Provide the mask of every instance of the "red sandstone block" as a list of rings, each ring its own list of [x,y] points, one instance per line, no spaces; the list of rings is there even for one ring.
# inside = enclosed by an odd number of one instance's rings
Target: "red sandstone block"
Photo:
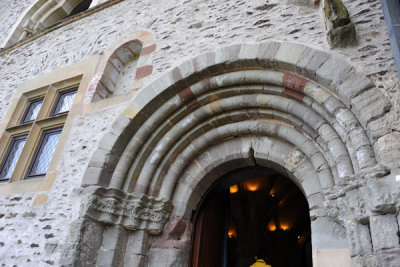
[[[150,54],[156,50],[156,44],[152,44],[152,45],[144,47],[141,52],[140,55],[141,56]]]
[[[282,85],[293,90],[301,92],[304,92],[304,88],[308,81],[295,75],[286,73],[282,78]]]
[[[283,93],[285,95],[298,100],[300,101],[304,101],[303,100],[305,96],[305,95],[292,90],[288,88],[284,88]]]
[[[153,66],[151,65],[143,65],[145,66],[138,67],[136,73],[135,79],[138,80],[143,78],[151,74],[153,69]]]

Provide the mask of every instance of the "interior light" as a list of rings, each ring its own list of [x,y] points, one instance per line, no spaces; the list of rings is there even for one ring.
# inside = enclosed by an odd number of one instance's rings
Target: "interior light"
[[[244,188],[249,191],[253,191],[252,192],[256,191],[260,189],[260,181],[255,179],[251,180],[248,180],[244,182],[243,183]]]
[[[289,226],[285,224],[281,224],[280,228],[284,231],[289,230]]]
[[[237,184],[230,186],[230,193],[233,194],[238,192],[239,190],[239,188]]]
[[[228,231],[228,236],[229,238],[233,238],[236,237],[236,232],[234,228],[230,228]]]

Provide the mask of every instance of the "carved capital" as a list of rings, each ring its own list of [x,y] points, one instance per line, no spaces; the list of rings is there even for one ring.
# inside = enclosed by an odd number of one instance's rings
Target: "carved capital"
[[[160,234],[173,209],[173,205],[170,201],[163,199],[150,197],[142,194],[129,194],[116,189],[97,188],[92,192],[83,197],[82,202],[82,207],[81,211],[83,216],[104,224],[111,225],[119,225],[129,230],[145,230],[152,234]]]

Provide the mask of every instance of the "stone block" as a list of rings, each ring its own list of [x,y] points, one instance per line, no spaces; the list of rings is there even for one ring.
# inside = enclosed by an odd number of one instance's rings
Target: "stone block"
[[[391,105],[387,98],[376,88],[371,89],[366,91],[351,100],[352,110],[365,128],[369,122],[383,116],[386,112],[390,110]]]
[[[323,7],[323,16],[325,21],[325,25],[327,30],[327,39],[329,44],[332,48],[353,46],[357,44],[357,42],[354,24],[351,21],[347,10],[345,6],[341,0],[325,0]]]
[[[356,256],[352,257],[352,260],[353,266],[374,267],[379,267],[384,265],[378,265],[376,256],[374,255],[366,255],[364,256]]]
[[[374,87],[374,85],[370,79],[364,75],[358,73],[354,71],[352,73],[348,75],[347,79],[340,84],[337,88],[337,92],[342,102],[346,104],[349,109],[350,107],[350,101],[355,97],[369,89],[373,87]]]
[[[280,44],[280,46],[277,52],[274,57],[274,61],[276,61],[276,67],[277,67],[294,71],[296,70],[296,64],[297,62],[300,58],[303,52],[306,48],[307,47],[301,44],[289,43],[284,43],[286,42]]]
[[[131,122],[131,118],[128,117],[124,114],[120,114],[111,125],[111,130],[112,134],[117,135],[117,136],[121,134],[125,131],[126,131]]]
[[[400,248],[398,232],[399,231],[398,226],[396,219],[394,215],[378,215],[370,217],[370,224],[373,247],[375,251],[386,249],[396,248]]]
[[[148,234],[146,231],[142,230],[138,230],[131,233],[129,233],[128,242],[127,240],[126,250],[127,254],[138,254],[142,255],[146,253],[146,246],[148,239]]]
[[[378,213],[393,213],[397,212],[395,207],[397,198],[396,195],[391,192],[399,190],[400,186],[396,185],[394,182],[393,175],[388,176],[384,177],[378,179],[372,178],[368,180],[365,189],[365,194],[368,195],[367,202],[368,200],[368,206],[371,211]]]
[[[377,266],[393,267],[397,267],[400,266],[400,256],[399,258],[400,253],[400,249],[391,249],[389,250],[383,250],[378,252],[376,258],[377,262]]]
[[[308,176],[310,177],[304,177],[302,182],[301,184],[304,191],[307,196],[317,193],[321,191],[321,186],[319,181],[317,177],[313,176]]]
[[[259,48],[258,51],[259,64],[263,67],[266,68],[271,68],[273,65],[273,60],[272,60],[275,56],[280,46],[280,43],[276,42],[268,42],[266,43],[262,43]]]
[[[370,146],[363,146],[359,148],[358,148],[356,152],[356,156],[359,164],[359,168],[362,169],[369,167],[372,167],[376,165],[376,162],[374,152]]]
[[[307,197],[307,199],[310,211],[311,210],[321,208],[323,207],[323,203],[324,201],[323,197],[321,193],[316,193]]]
[[[379,162],[385,166],[391,168],[399,168],[400,149],[399,151],[400,143],[400,132],[395,131],[381,137],[375,142],[374,146],[374,150],[377,156]]]
[[[236,44],[236,45],[227,46],[216,50],[215,55],[215,63],[224,63],[228,68],[228,66],[232,67],[236,64],[238,64],[234,62],[239,58],[239,54],[241,49],[241,45],[240,44]]]
[[[108,228],[104,230],[102,246],[102,248],[106,250],[106,249],[120,251],[124,251],[125,249],[126,244],[127,240],[127,231],[123,228],[119,226],[114,226]]]
[[[85,172],[83,176],[82,183],[80,184],[84,187],[91,185],[108,186],[109,180],[110,179],[112,174],[111,171],[108,171],[102,168],[92,167],[88,167]]]
[[[101,248],[99,251],[98,258],[97,256],[96,266],[100,267],[119,266],[123,263],[123,258],[120,252],[118,252],[114,250],[105,249]]]
[[[350,249],[351,255],[352,257],[360,255],[364,255],[368,253],[372,252],[372,245],[370,233],[368,225],[365,225],[359,224],[355,222],[351,222],[346,225],[346,226],[348,242],[349,242],[351,250]]]
[[[147,258],[143,255],[139,255],[130,253],[126,253],[125,255],[123,267],[145,267],[146,259]]]
[[[174,267],[181,267],[188,266],[188,261],[189,253],[186,252],[175,248],[151,248],[149,254],[149,266],[153,266]]]
[[[350,110],[346,109],[340,109],[336,114],[336,119],[341,126],[345,129],[346,133],[349,133],[351,130],[359,128],[359,123],[357,119],[356,119],[354,115]]]
[[[312,79],[315,79],[316,75],[316,72],[320,66],[328,60],[330,56],[329,54],[323,51],[318,50],[307,47],[303,52],[301,56],[298,60],[296,64],[297,66],[297,70],[303,75]]]
[[[352,69],[352,68],[346,61],[331,57],[327,60],[326,60],[316,72],[316,76],[317,82],[321,84],[331,90],[335,93],[337,93],[337,86],[341,84],[346,78],[348,74]]]
[[[321,217],[311,222],[313,251],[314,250],[339,249],[343,249],[348,248],[348,245],[346,237],[346,229],[341,225],[333,221],[326,217]]]
[[[187,60],[179,65],[180,73],[181,71],[182,78],[187,78],[192,75],[193,75],[194,71],[194,68],[191,60]]]
[[[258,43],[254,44],[248,44],[242,45],[239,54],[239,58],[242,59],[254,59],[258,58],[258,52],[259,48],[261,45],[261,43]]]
[[[312,254],[313,262],[313,266],[320,267],[334,267],[338,266],[345,267],[351,267],[352,265],[350,254],[348,250],[349,249],[337,249],[317,250],[313,248]]]
[[[350,22],[349,24],[332,29],[327,32],[327,41],[331,48],[337,48],[353,46],[357,45],[356,32],[354,24]]]

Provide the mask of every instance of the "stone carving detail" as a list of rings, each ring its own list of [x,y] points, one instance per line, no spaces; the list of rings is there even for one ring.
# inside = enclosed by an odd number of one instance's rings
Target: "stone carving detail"
[[[332,48],[353,46],[357,44],[357,42],[354,24],[351,21],[347,10],[341,0],[325,0],[323,7],[323,16],[325,21],[325,25],[327,30],[327,39],[329,44]]]
[[[81,212],[87,218],[109,225],[120,225],[128,230],[146,230],[152,234],[160,234],[173,208],[171,202],[163,199],[155,198],[140,194],[128,194],[116,189],[97,188],[92,194],[85,196],[82,202],[82,207]]]

